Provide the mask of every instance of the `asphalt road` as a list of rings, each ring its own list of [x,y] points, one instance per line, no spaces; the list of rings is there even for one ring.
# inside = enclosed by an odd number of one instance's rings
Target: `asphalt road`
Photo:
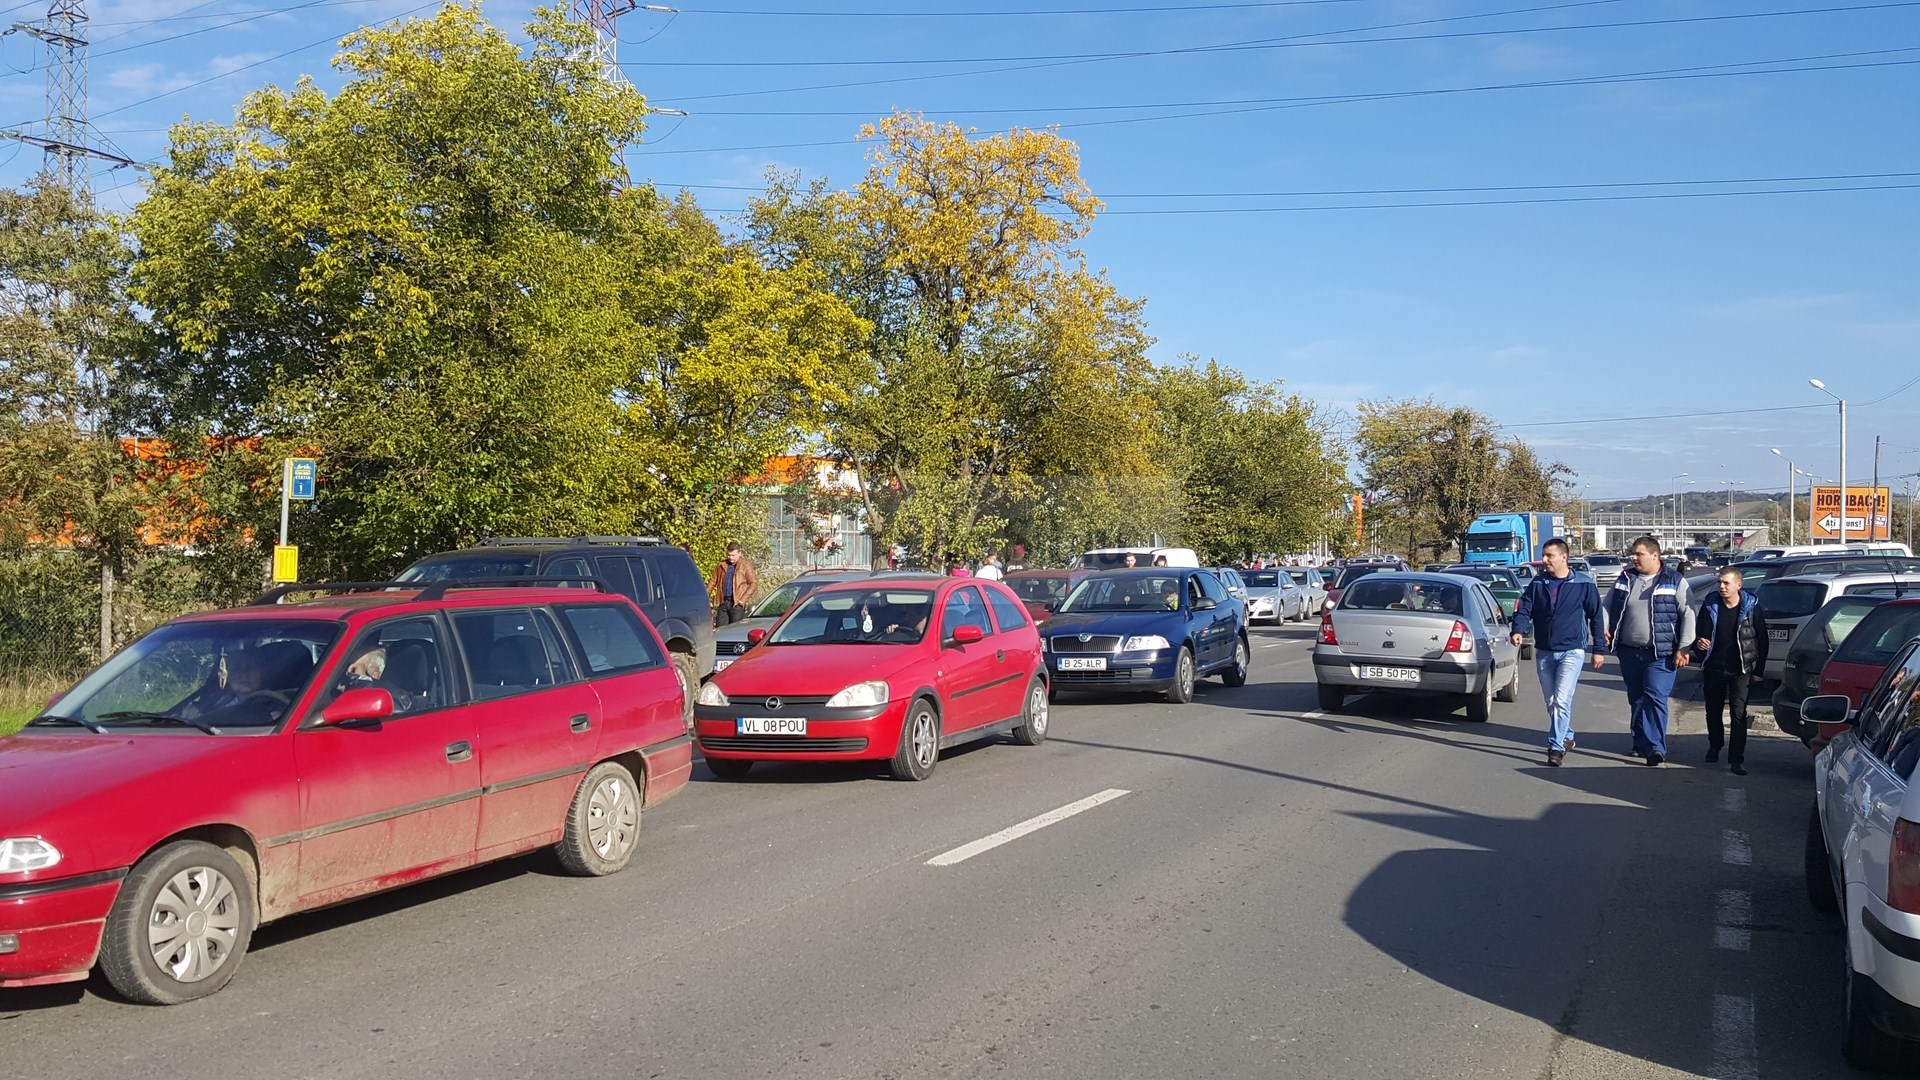
[[[1799,875],[1810,766],[1796,741],[1756,732],[1745,779],[1704,764],[1697,680],[1684,678],[1674,765],[1651,769],[1628,757],[1624,698],[1614,673],[1584,676],[1575,712],[1580,744],[1563,769],[1545,768],[1538,687],[1527,671],[1520,699],[1480,726],[1428,703],[1357,699],[1337,716],[1315,710],[1307,627],[1257,630],[1253,681],[1234,691],[1210,681],[1184,709],[1135,698],[1062,702],[1045,746],[990,745],[948,752],[928,783],[896,783],[867,768],[767,769],[748,782],[719,783],[697,768],[693,787],[646,818],[639,860],[620,876],[587,882],[559,876],[546,856],[521,859],[262,929],[236,983],[209,1001],[168,1010],[122,1005],[100,984],[0,993],[0,1074],[44,1080],[116,1077],[523,1077],[1447,1077],[1832,1077],[1852,1074],[1838,1061],[1840,931],[1807,908]],[[966,845],[1072,803],[1088,808],[968,858]]]

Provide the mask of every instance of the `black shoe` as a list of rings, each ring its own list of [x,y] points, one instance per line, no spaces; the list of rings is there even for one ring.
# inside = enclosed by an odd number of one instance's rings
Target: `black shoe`
[[[1647,766],[1660,766],[1665,760],[1664,755],[1656,752],[1650,752],[1645,757],[1645,762]]]
[[[1715,763],[1719,760],[1720,747],[1716,746],[1710,746],[1706,753],[1705,760],[1708,763]]]
[[[1561,767],[1564,757],[1564,751],[1548,749],[1546,756],[1546,762],[1549,767]]]
[[[1730,771],[1735,775],[1742,776],[1749,775],[1741,762],[1730,762]]]

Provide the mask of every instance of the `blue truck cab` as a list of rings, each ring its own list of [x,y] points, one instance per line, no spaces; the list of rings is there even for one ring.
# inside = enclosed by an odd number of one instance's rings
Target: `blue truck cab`
[[[1468,526],[1464,541],[1464,563],[1485,565],[1514,566],[1541,559],[1544,542],[1555,537],[1565,537],[1565,519],[1562,513],[1528,512],[1481,515]]]

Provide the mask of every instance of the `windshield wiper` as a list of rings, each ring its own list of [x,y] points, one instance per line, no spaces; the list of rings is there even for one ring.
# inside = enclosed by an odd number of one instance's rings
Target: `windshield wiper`
[[[152,724],[178,724],[192,727],[207,734],[216,735],[222,734],[221,728],[197,720],[161,713],[132,710],[101,713],[99,720],[114,723],[126,722]]]
[[[96,722],[80,717],[73,717],[50,714],[43,714],[28,721],[27,726],[58,726],[62,725],[81,726],[96,734],[107,734],[107,730]]]

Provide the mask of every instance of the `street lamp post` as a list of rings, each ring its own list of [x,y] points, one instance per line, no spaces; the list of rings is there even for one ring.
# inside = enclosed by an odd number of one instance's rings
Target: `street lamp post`
[[[1728,545],[1730,550],[1734,545],[1734,490],[1742,482],[1722,479],[1721,484],[1727,485],[1728,529]]]
[[[1848,483],[1847,476],[1847,415],[1846,400],[1833,393],[1820,378],[1813,378],[1808,381],[1812,387],[1833,398],[1838,403],[1840,431],[1839,466],[1839,487],[1840,495],[1838,541],[1843,547],[1847,541]],[[1812,532],[1810,515],[1810,540]]]
[[[1791,459],[1786,457],[1779,448],[1770,448],[1773,455],[1779,456],[1786,460],[1789,465],[1789,481],[1787,506],[1789,521],[1789,546],[1795,542],[1795,519],[1794,500],[1797,487],[1796,478],[1798,472],[1797,468]]]
[[[1674,523],[1674,529],[1676,536],[1679,532],[1680,520],[1681,517],[1679,497],[1679,479],[1689,476],[1689,472],[1683,472],[1672,476]]]

